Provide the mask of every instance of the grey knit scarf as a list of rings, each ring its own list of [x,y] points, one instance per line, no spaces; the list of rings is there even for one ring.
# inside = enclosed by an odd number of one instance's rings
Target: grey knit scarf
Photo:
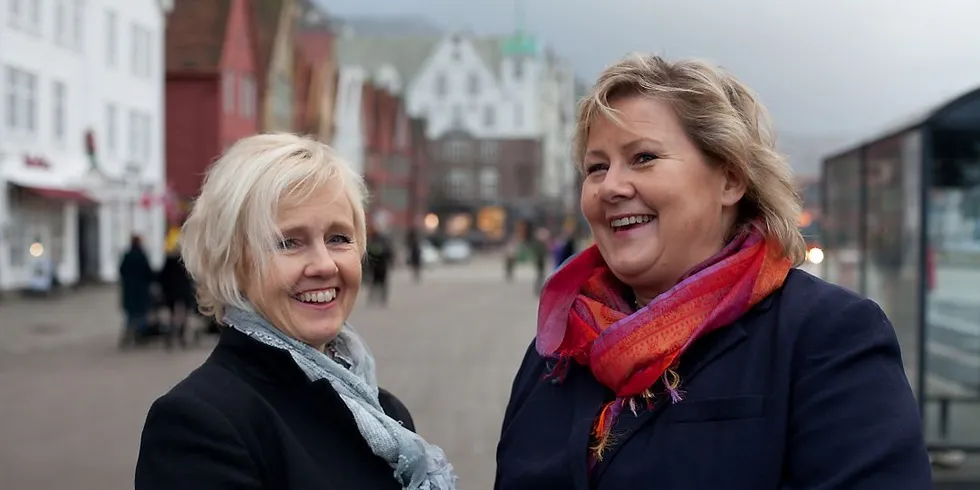
[[[443,452],[439,447],[427,443],[424,439],[384,413],[379,401],[374,360],[365,343],[349,325],[345,324],[341,332],[329,345],[331,351],[351,367],[345,367],[324,353],[285,334],[256,313],[229,307],[224,316],[224,323],[264,344],[285,350],[312,381],[326,379],[339,395],[353,415],[358,429],[374,453],[385,460],[394,469],[394,478],[407,490],[455,490],[457,479]]]

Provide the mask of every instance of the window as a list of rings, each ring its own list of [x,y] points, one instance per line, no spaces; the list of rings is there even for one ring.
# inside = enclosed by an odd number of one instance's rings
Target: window
[[[148,159],[150,155],[151,143],[150,139],[151,121],[150,116],[135,110],[131,110],[129,117],[129,159],[134,163],[144,161]]]
[[[147,160],[151,157],[152,141],[152,120],[150,114],[143,114],[143,120],[141,128],[142,132],[141,144],[142,157]]]
[[[455,199],[465,199],[469,194],[469,176],[466,171],[459,169],[452,169],[446,176],[445,184],[446,188],[446,192],[449,197]]]
[[[494,128],[496,121],[496,114],[495,107],[491,106],[485,106],[483,113],[483,122],[485,127],[490,128]]]
[[[106,127],[106,145],[109,154],[113,156],[117,155],[118,145],[118,139],[117,128],[118,124],[117,119],[118,118],[116,106],[110,103],[106,105],[105,121]]]
[[[464,123],[463,116],[463,109],[461,105],[457,104],[452,107],[452,127],[462,127]]]
[[[84,16],[85,0],[75,0],[74,7],[74,12],[73,27],[72,31],[76,48],[79,52],[83,51],[84,31],[84,25],[85,21]]]
[[[13,132],[28,134],[35,134],[37,127],[37,76],[28,72],[9,67],[7,67],[5,75],[5,90],[6,126]]]
[[[151,63],[151,53],[152,49],[150,32],[136,24],[131,25],[131,35],[130,44],[131,48],[130,57],[131,73],[135,76],[142,78],[148,78],[152,76]]]
[[[481,169],[480,176],[480,194],[483,199],[496,199],[498,192],[498,172],[496,168],[488,166],[486,166]]]
[[[514,123],[515,127],[519,129],[523,127],[524,123],[524,110],[523,105],[519,102],[515,102],[513,107],[515,108],[513,113],[514,117]]]
[[[235,88],[236,82],[234,73],[225,72],[222,79],[223,84],[222,89],[223,109],[225,114],[234,114],[236,98]]]
[[[138,157],[140,145],[140,141],[139,141],[141,120],[137,111],[131,110],[129,114],[128,127],[128,156],[131,161],[135,161]]]
[[[10,27],[16,27],[22,22],[22,18],[25,7],[24,3],[29,0],[7,0],[7,16]]]
[[[35,34],[40,34],[42,5],[41,4],[42,0],[8,0],[8,23],[11,27]]]
[[[478,73],[470,73],[468,77],[468,88],[470,95],[478,95],[480,92],[480,79]]]
[[[447,160],[453,162],[461,162],[468,150],[468,144],[464,141],[449,141],[444,144],[444,155]]]
[[[482,161],[486,163],[491,163],[496,162],[498,149],[497,146],[497,142],[493,141],[485,141],[481,143],[481,149],[480,147]]]
[[[514,72],[513,76],[515,80],[519,80],[523,78],[524,72],[524,63],[522,59],[516,57],[513,61]]]
[[[118,53],[117,26],[117,17],[115,12],[107,9],[105,18],[106,62],[107,66],[113,67],[117,66]]]
[[[64,83],[55,81],[52,86],[53,130],[53,136],[55,141],[63,143],[66,138],[66,111],[67,99],[66,87]]]
[[[448,82],[447,78],[445,74],[440,74],[436,76],[435,86],[436,94],[441,97],[447,95],[448,91]]]
[[[69,14],[68,9],[68,0],[54,0],[54,32],[56,45],[67,46],[70,44],[68,25],[68,18]]]

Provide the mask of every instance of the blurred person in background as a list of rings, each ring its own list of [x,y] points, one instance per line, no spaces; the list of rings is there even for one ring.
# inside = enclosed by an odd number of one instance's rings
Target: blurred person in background
[[[698,60],[671,62],[655,56],[632,56],[606,69],[580,107],[574,159],[585,175],[580,202],[596,242],[549,278],[540,299],[537,335],[516,376],[497,451],[496,490],[563,488],[625,489],[648,485],[666,489],[704,490],[849,489],[882,490],[932,488],[930,469],[917,405],[905,373],[895,331],[876,303],[793,268],[804,259],[805,245],[797,225],[800,206],[787,161],[777,153],[765,110],[746,86],[724,71]]]
[[[535,296],[539,294],[544,283],[547,273],[547,263],[550,249],[549,244],[550,233],[547,228],[539,227],[529,239],[528,247],[530,256],[535,272],[535,278],[533,287]]]
[[[575,240],[575,225],[565,224],[560,235],[556,241],[554,248],[554,269],[556,270],[576,253]]]
[[[414,228],[409,231],[407,238],[407,247],[409,252],[408,257],[408,264],[412,270],[413,278],[416,283],[420,282],[422,273],[423,263],[422,251],[420,237],[418,231]]]
[[[389,292],[389,273],[395,259],[393,247],[391,242],[384,232],[375,227],[368,233],[367,254],[368,270],[370,275],[369,288],[369,299],[384,306],[388,304]]]
[[[507,240],[504,247],[504,256],[505,278],[508,283],[513,281],[515,267],[518,261],[521,245],[519,236],[516,234]]]
[[[201,309],[223,323],[219,343],[204,364],[152,404],[145,422],[135,474],[136,490],[237,489],[455,489],[455,476],[441,449],[424,441],[414,430],[411,416],[398,399],[377,386],[374,361],[366,345],[346,322],[358,294],[365,243],[364,189],[361,177],[326,145],[291,134],[269,134],[240,139],[208,172],[200,195],[182,231],[181,248],[185,264],[198,286]]]
[[[130,248],[124,255],[119,268],[119,275],[121,291],[121,306],[125,316],[124,328],[118,345],[122,348],[138,343],[140,336],[148,329],[150,311],[153,305],[152,288],[157,278],[150,264],[139,236],[133,235],[131,239]]]
[[[194,296],[194,285],[188,273],[180,256],[179,242],[175,240],[169,244],[164,264],[159,275],[159,283],[169,314],[170,323],[165,343],[166,348],[170,348],[175,341],[182,347],[187,347],[186,328],[190,318],[196,309],[196,302]]]

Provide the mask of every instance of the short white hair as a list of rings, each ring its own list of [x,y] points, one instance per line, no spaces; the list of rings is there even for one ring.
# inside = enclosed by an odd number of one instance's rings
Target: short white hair
[[[263,275],[282,236],[276,222],[280,204],[285,200],[301,202],[319,190],[329,187],[338,188],[338,196],[348,199],[353,210],[354,242],[363,255],[366,244],[366,230],[364,204],[366,193],[363,178],[329,146],[306,137],[283,133],[250,136],[237,141],[207,171],[200,193],[182,229],[180,244],[181,253],[188,272],[196,283],[200,312],[221,321],[225,306],[233,306],[247,310],[252,308],[242,294],[242,273]]]

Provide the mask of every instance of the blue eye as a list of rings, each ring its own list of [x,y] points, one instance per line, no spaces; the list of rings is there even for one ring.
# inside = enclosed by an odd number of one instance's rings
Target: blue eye
[[[349,244],[353,243],[353,238],[349,237],[350,236],[339,234],[341,235],[335,235],[330,238],[330,242],[333,243]]]

